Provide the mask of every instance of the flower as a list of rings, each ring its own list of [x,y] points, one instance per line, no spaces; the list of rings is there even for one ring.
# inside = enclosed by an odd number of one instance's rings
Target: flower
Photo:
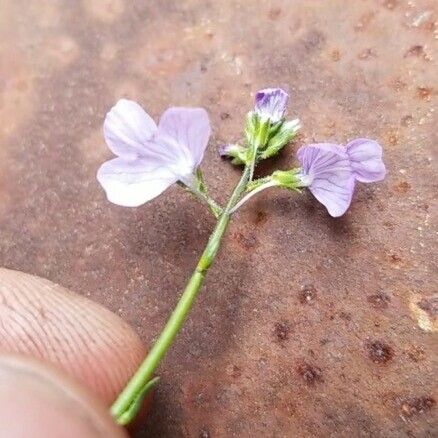
[[[336,217],[343,215],[350,205],[354,189],[355,181],[348,156],[338,145],[322,143],[323,144],[313,144],[301,147],[297,153],[298,158],[302,165],[301,175],[300,173],[302,187],[308,187],[311,192],[327,209],[331,216]]]
[[[298,176],[300,180],[300,187],[308,187],[311,192],[326,208],[331,216],[338,217],[344,214],[350,205],[356,181],[365,182],[373,182],[382,180],[387,173],[382,158],[382,148],[376,141],[365,139],[356,139],[345,146],[325,143],[305,145],[298,150],[297,155],[302,167]]]
[[[289,96],[285,91],[279,88],[267,88],[257,92],[255,99],[255,113],[263,120],[270,120],[272,124],[274,124],[282,120],[284,116]]]
[[[159,195],[175,182],[180,181],[189,186],[193,186],[195,179],[194,173],[202,160],[211,132],[209,119],[206,111],[201,108],[191,108],[175,107],[167,109],[161,117],[157,126],[150,116],[136,103],[122,98],[107,114],[104,124],[104,137],[109,148],[117,157],[102,164],[97,173],[97,179],[105,190],[108,200],[118,205],[132,207],[139,206]]]

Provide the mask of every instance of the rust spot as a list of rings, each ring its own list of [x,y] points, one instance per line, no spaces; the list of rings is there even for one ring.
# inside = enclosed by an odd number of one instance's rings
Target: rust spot
[[[405,127],[410,126],[412,123],[414,119],[413,118],[411,115],[407,115],[403,117],[402,117],[401,121],[401,125]]]
[[[424,55],[424,49],[422,45],[414,45],[407,50],[404,56],[405,57],[416,56],[416,57]]]
[[[383,2],[383,6],[390,10],[393,10],[397,5],[398,1],[396,0],[384,0]]]
[[[288,339],[289,338],[290,326],[288,322],[286,321],[282,321],[284,322],[277,322],[275,325],[274,330],[274,334],[277,340],[279,341],[283,341]]]
[[[341,54],[339,50],[333,50],[331,54],[331,58],[334,62],[338,62],[341,58]]]
[[[367,48],[358,53],[358,59],[364,60],[368,59],[372,57],[374,58],[377,56],[375,51],[374,50],[370,48]]]
[[[408,84],[399,78],[397,78],[392,81],[392,85],[393,89],[397,92],[399,92],[405,89],[407,85]]]
[[[391,134],[388,139],[389,144],[392,146],[393,146],[397,145],[398,141],[398,138],[396,134]]]
[[[426,298],[415,294],[411,296],[409,307],[413,315],[417,321],[418,326],[423,330],[429,332],[438,332],[438,295]]]
[[[421,99],[428,101],[430,101],[431,96],[433,92],[433,89],[429,87],[417,87],[417,96]]]
[[[259,211],[257,211],[255,215],[254,222],[257,225],[263,225],[267,220],[267,214],[265,211],[261,210]]]
[[[305,49],[309,51],[313,51],[313,50],[321,48],[322,44],[324,43],[326,39],[325,35],[318,31],[314,30],[308,32],[303,39],[303,44]]]
[[[414,362],[420,362],[424,360],[426,356],[424,349],[421,347],[416,345],[412,345],[411,347],[406,350],[406,353],[410,359]]]
[[[395,190],[400,193],[407,193],[410,189],[411,188],[410,184],[406,181],[402,181],[395,186]]]
[[[402,261],[402,259],[398,254],[394,253],[392,253],[391,255],[390,253],[390,258],[391,262],[396,263],[398,263]]]
[[[377,309],[383,309],[387,308],[391,300],[389,296],[383,292],[378,292],[378,293],[371,295],[367,296],[367,300],[372,306],[373,307]]]
[[[366,29],[373,19],[375,14],[373,13],[375,12],[370,12],[363,14],[353,28],[357,31],[362,31],[366,30]]]
[[[378,340],[367,343],[366,347],[367,349],[369,358],[376,364],[385,364],[393,358],[394,354],[392,347],[381,341]]]
[[[228,375],[234,378],[239,378],[242,374],[241,368],[234,364],[230,364],[232,365],[227,366],[226,370]]]
[[[386,228],[391,229],[391,230],[394,229],[394,224],[392,222],[388,221],[384,221],[383,224]]]
[[[234,238],[240,246],[246,250],[249,250],[254,248],[257,244],[257,239],[254,233],[249,233],[246,235],[240,232],[236,232],[235,234],[234,232]]]
[[[312,304],[316,298],[317,296],[317,292],[314,286],[312,285],[304,285],[299,293],[299,299],[301,304]]]
[[[415,397],[404,401],[401,406],[401,412],[403,416],[407,417],[411,417],[415,415],[422,414],[432,409],[436,404],[436,402],[434,398],[430,396],[422,396],[420,397]]]
[[[280,16],[282,11],[280,7],[274,7],[270,9],[268,15],[269,19],[273,20],[277,20]]]
[[[307,384],[312,385],[319,383],[323,381],[322,374],[322,370],[318,367],[307,363],[303,363],[297,367],[297,371],[298,373],[304,380]]]
[[[338,314],[340,318],[346,321],[351,321],[352,317],[351,313],[342,311],[340,312],[338,313],[340,314]]]

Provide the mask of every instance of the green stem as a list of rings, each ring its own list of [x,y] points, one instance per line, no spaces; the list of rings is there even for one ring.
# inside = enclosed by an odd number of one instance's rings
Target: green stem
[[[277,181],[270,181],[266,183],[261,185],[255,189],[250,192],[239,200],[231,210],[230,213],[234,213],[236,211],[251,198],[258,193],[268,188],[277,186],[279,185]]]
[[[259,149],[264,147],[268,140],[269,131],[270,123],[269,119],[263,120],[259,120],[258,127],[255,133],[255,137],[252,141],[252,148],[250,162],[250,166],[249,181],[253,181],[255,166],[257,162],[257,154]]]
[[[222,207],[218,204],[217,204],[215,200],[209,197],[207,193],[201,192],[200,190],[196,189],[193,188],[182,183],[181,185],[187,190],[200,200],[200,201],[205,203],[208,207],[210,211],[216,219],[219,219],[223,211]]]
[[[250,166],[245,167],[241,178],[234,190],[222,214],[219,218],[200,259],[180,299],[160,335],[139,368],[115,401],[111,408],[111,415],[120,423],[127,423],[130,419],[129,417],[125,422],[126,413],[142,393],[145,387],[152,378],[155,370],[171,345],[185,320],[199,292],[207,271],[213,262],[220,246],[221,240],[227,228],[231,215],[231,210],[237,202],[245,189],[250,173]]]

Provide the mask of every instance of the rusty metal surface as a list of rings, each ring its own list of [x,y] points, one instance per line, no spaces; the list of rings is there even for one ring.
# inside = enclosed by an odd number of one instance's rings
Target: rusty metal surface
[[[55,1],[0,0],[0,265],[40,275],[88,296],[119,313],[137,329],[146,343],[150,343],[164,322],[207,239],[214,222],[198,204],[174,188],[141,209],[125,209],[109,204],[95,180],[96,168],[110,155],[103,143],[101,128],[104,113],[122,95],[138,100],[156,117],[169,105],[202,105],[209,111],[215,133],[203,165],[211,189],[222,201],[239,176],[236,170],[219,159],[214,148],[222,141],[239,139],[244,114],[251,106],[253,92],[264,86],[284,86],[292,95],[290,115],[299,115],[303,123],[301,138],[286,149],[275,164],[283,168],[293,163],[296,146],[310,140],[344,141],[361,136],[376,138],[383,144],[389,175],[384,183],[359,187],[348,215],[333,221],[310,196],[294,196],[276,190],[262,195],[240,212],[231,227],[217,264],[212,268],[198,302],[184,330],[160,369],[162,378],[151,414],[140,436],[169,437],[437,437],[436,344],[436,195],[436,166],[432,160],[436,146],[437,24],[436,2],[424,0],[238,1]],[[260,168],[260,174],[275,168],[272,162]]]

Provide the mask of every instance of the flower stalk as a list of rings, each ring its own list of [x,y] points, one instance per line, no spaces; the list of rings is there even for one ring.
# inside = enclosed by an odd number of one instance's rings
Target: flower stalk
[[[207,272],[214,260],[219,249],[221,242],[229,223],[233,208],[244,191],[250,176],[250,166],[246,166],[239,182],[235,188],[227,204],[219,218],[194,271],[188,282],[182,295],[164,328],[143,362],[111,407],[111,414],[120,425],[127,425],[136,415],[146,394],[151,387],[150,383],[157,367],[165,355],[181,328],[200,290]]]
[[[180,298],[162,331],[141,365],[111,407],[111,413],[118,424],[125,425],[132,421],[141,407],[145,397],[158,381],[160,377],[154,377],[155,371],[179,332],[199,293],[206,274],[215,259],[233,213],[256,194],[268,188],[277,187],[297,192],[308,189],[320,203],[324,205],[331,216],[336,217],[343,215],[350,205],[356,182],[369,183],[379,181],[385,177],[386,169],[382,159],[382,148],[376,141],[360,137],[346,144],[316,143],[302,146],[296,153],[300,166],[287,170],[276,170],[271,175],[253,180],[255,166],[261,161],[277,155],[282,148],[294,138],[300,126],[299,119],[286,121],[285,116],[288,94],[280,88],[267,88],[256,93],[254,110],[247,114],[244,144],[229,144],[221,146],[219,152],[222,157],[228,157],[234,165],[245,165],[242,175],[224,208],[217,204],[210,196],[199,167],[209,140],[211,129],[207,112],[201,108],[172,107],[165,111],[157,124],[137,103],[122,98],[109,112],[104,121],[104,134],[107,145],[116,157],[102,164],[97,173],[97,179],[105,190],[108,200],[115,204],[128,207],[138,207],[159,195],[176,182],[208,207],[217,220],[215,227],[201,256]]]
[[[197,198],[208,207],[209,210],[213,215],[217,220],[222,215],[223,211],[222,207],[213,199],[205,192],[197,188],[185,185],[184,183],[179,181],[180,182],[176,183],[185,189]]]

